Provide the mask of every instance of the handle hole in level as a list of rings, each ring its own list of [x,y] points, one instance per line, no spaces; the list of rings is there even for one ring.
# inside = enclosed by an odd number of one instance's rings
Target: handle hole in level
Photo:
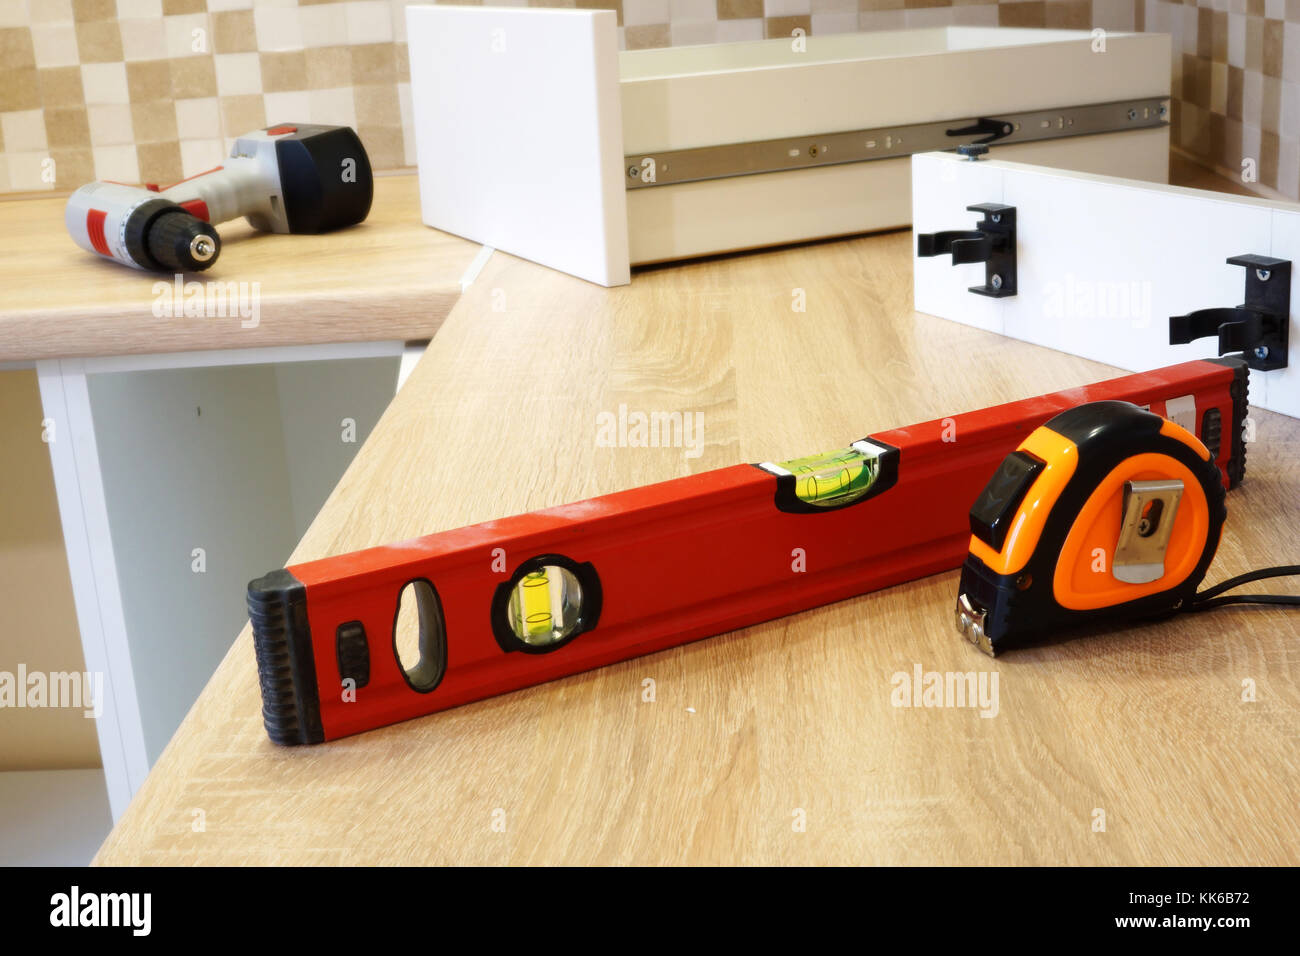
[[[417,692],[428,693],[439,684],[445,672],[447,656],[445,626],[441,605],[436,590],[427,579],[420,578],[407,582],[400,592],[394,622],[393,639],[394,655],[408,684]]]

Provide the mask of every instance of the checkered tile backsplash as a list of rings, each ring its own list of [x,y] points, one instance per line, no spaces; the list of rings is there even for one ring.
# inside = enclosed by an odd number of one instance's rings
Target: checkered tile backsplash
[[[342,123],[356,128],[378,170],[415,165],[403,0],[0,0],[0,192],[68,190],[94,179],[168,184],[218,164],[237,135],[276,121]],[[1300,199],[1300,0],[1013,0],[999,3],[986,0],[537,0],[536,6],[613,8],[618,13],[620,44],[635,48],[789,36],[796,26],[811,34],[952,24],[1159,30],[1173,35],[1174,140],[1198,157],[1235,171],[1245,157],[1256,158],[1260,183]],[[494,0],[501,4],[524,5],[523,0]]]

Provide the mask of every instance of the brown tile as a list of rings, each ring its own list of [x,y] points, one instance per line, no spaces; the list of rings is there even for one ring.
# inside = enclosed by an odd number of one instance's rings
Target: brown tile
[[[164,16],[171,15],[197,13],[206,12],[206,0],[163,0],[162,4]]]
[[[393,85],[386,85],[360,86],[354,87],[353,92],[356,116],[372,126],[401,126],[401,116],[397,88]]]
[[[871,12],[903,9],[905,0],[858,0],[858,7],[860,12]]]
[[[409,57],[409,48],[406,43],[395,44],[396,72],[398,82],[410,82]]]
[[[89,21],[115,20],[117,16],[116,4],[115,0],[73,0],[73,19],[78,22]]]
[[[1247,70],[1261,71],[1263,55],[1263,19],[1259,17],[1248,17],[1246,21],[1245,44],[1245,66]]]
[[[352,83],[359,85],[396,82],[396,67],[395,44],[391,43],[361,44],[351,47],[351,73]]]
[[[1283,38],[1284,30],[1282,21],[1270,19],[1265,19],[1263,23],[1262,38],[1262,72],[1267,76],[1280,77],[1282,73],[1283,57]]]
[[[766,17],[764,21],[765,37],[770,38],[787,38],[793,36],[794,29],[802,29],[806,35],[811,33],[811,15],[796,15],[794,16]]]
[[[1275,77],[1264,76],[1262,80],[1261,102],[1260,115],[1258,119],[1258,124],[1262,130],[1279,133],[1279,123],[1281,112],[1281,80]]]
[[[172,92],[170,61],[165,60],[126,62],[129,98],[132,103],[141,103],[164,99],[171,100]]]
[[[1208,59],[1212,53],[1213,10],[1206,7],[1197,9],[1197,43],[1196,56]]]
[[[1224,128],[1220,161],[1225,168],[1233,170],[1240,170],[1241,166],[1243,137],[1242,124],[1236,120],[1228,118],[1224,120]]]
[[[172,98],[179,99],[216,96],[217,91],[214,59],[209,55],[195,56],[168,60]]]
[[[358,123],[357,135],[361,140],[372,167],[377,170],[401,168],[405,166],[403,137],[401,126],[369,126]]]
[[[264,92],[279,92],[308,89],[306,59],[305,51],[299,51],[268,53],[264,52],[259,54],[263,87]]]
[[[164,187],[179,181],[183,178],[179,141],[137,144],[137,152],[141,181],[147,183],[154,183]]]
[[[90,134],[86,109],[67,109],[45,110],[44,115],[48,142],[51,148],[90,147]]]
[[[256,35],[252,10],[219,11],[212,14],[212,26],[213,52],[218,53],[252,52],[257,50]]]
[[[625,45],[627,50],[659,48],[671,46],[670,29],[668,24],[649,24],[647,25],[629,26],[625,27]]]
[[[1187,103],[1183,109],[1180,136],[1182,146],[1195,155],[1207,159],[1211,157],[1209,134],[1209,126],[1206,112],[1193,104]]]
[[[1247,0],[1246,5],[1246,14],[1251,17],[1263,17],[1265,10],[1265,0]]]
[[[0,83],[0,112],[36,109],[41,106],[41,94],[37,69],[33,68],[5,69],[4,79]]]
[[[132,123],[135,141],[139,144],[163,143],[178,140],[178,133],[174,105],[171,100],[160,100],[152,102],[131,104]]]
[[[54,160],[56,180],[60,188],[74,188],[95,181],[92,150],[87,146],[77,148],[51,148],[49,157]]]
[[[1242,121],[1244,87],[1244,70],[1230,65],[1228,68],[1227,81],[1226,114],[1231,120]]]
[[[326,89],[352,85],[351,48],[341,46],[306,49],[305,56],[308,89]]]
[[[1136,32],[1145,32],[1145,3],[1135,1],[1135,28]]]
[[[263,128],[267,125],[264,100],[261,93],[221,97],[220,103],[224,130],[228,136],[238,136],[251,131]]]
[[[1286,0],[1285,15],[1285,19],[1290,22],[1300,22],[1300,0]]]
[[[763,0],[717,0],[717,16],[719,20],[729,19],[758,18],[764,16],[764,5]]]
[[[43,106],[47,109],[65,107],[81,107],[86,103],[80,68],[76,66],[64,67],[42,69],[38,71]]]
[[[1214,11],[1212,19],[1212,58],[1215,63],[1227,63],[1228,25],[1228,15],[1226,11]]]
[[[1046,5],[1042,0],[1031,0],[1031,2],[1015,2],[998,4],[998,25],[1014,27],[1043,27],[1045,23],[1046,13],[1045,9]]]
[[[1279,138],[1276,132],[1262,131],[1259,164],[1259,182],[1263,185],[1277,189],[1278,175]]]
[[[952,0],[905,0],[904,5],[905,9],[916,9],[938,7],[949,7],[953,5]]]
[[[1050,28],[1071,29],[1084,29],[1092,27],[1092,0],[1063,0],[1063,2],[1048,2],[1045,7],[1045,26]]]
[[[117,62],[123,61],[123,51],[119,27],[115,20],[103,20],[76,23],[76,34],[80,63]]]
[[[6,71],[13,69],[34,68],[36,64],[31,33],[27,27],[0,28],[0,62]]]

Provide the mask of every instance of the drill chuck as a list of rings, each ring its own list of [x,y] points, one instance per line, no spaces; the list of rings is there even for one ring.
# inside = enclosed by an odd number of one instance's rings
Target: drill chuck
[[[220,239],[213,226],[178,207],[163,212],[151,221],[145,234],[145,243],[149,258],[162,269],[175,272],[202,271],[215,263],[220,250]]]

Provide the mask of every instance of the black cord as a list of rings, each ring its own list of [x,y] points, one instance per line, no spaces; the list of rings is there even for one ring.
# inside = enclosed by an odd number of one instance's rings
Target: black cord
[[[1300,575],[1300,565],[1285,565],[1261,569],[1245,573],[1226,580],[1212,587],[1197,593],[1186,610],[1193,611],[1201,611],[1232,604],[1249,604],[1295,606],[1300,606],[1300,595],[1245,594],[1220,597],[1225,592],[1245,584],[1264,579],[1286,576]]]

